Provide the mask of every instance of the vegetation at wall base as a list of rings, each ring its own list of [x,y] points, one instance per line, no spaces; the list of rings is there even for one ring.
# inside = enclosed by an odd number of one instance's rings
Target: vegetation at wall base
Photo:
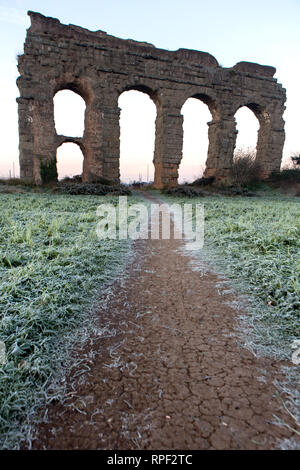
[[[234,184],[238,184],[243,185],[257,181],[261,180],[261,173],[262,169],[259,163],[256,158],[256,152],[251,149],[237,149],[235,152],[231,170],[231,177]]]
[[[215,179],[213,176],[211,177],[204,177],[198,178],[188,185],[195,186],[209,186],[213,184]]]
[[[253,311],[253,320],[260,335],[258,342],[261,348],[263,343],[278,353],[281,358],[290,358],[290,345],[293,339],[299,338],[300,306],[300,288],[299,284],[300,270],[299,260],[300,242],[300,201],[296,198],[284,197],[278,193],[266,192],[265,196],[246,198],[238,196],[233,198],[220,195],[196,199],[192,202],[203,204],[205,212],[205,242],[202,254],[207,260],[213,260],[212,266],[229,279],[234,280],[234,284],[240,288],[240,292],[248,295],[256,306]],[[166,195],[167,200],[173,200],[170,195]],[[176,202],[180,202],[180,198],[176,198]],[[183,197],[182,204],[187,201]]]
[[[40,160],[40,171],[42,183],[45,184],[57,181],[57,176],[58,178],[56,159],[52,159],[54,160],[44,162]]]
[[[61,193],[73,195],[97,195],[101,196],[110,195],[131,195],[131,191],[127,186],[121,185],[105,185],[97,183],[63,183],[65,184],[60,183],[60,184],[56,186],[55,191]]]
[[[272,173],[268,179],[269,182],[287,182],[300,183],[300,168],[285,168],[278,172],[276,172]]]
[[[192,198],[199,197],[203,196],[203,192],[200,190],[196,188],[192,187],[188,185],[184,185],[180,186],[164,190],[165,194],[172,195],[170,196],[185,197]]]
[[[30,446],[32,426],[37,410],[48,402],[64,396],[65,385],[63,381],[64,371],[73,367],[72,350],[83,328],[87,329],[85,339],[89,337],[93,322],[92,308],[99,289],[112,280],[124,262],[130,247],[129,241],[109,240],[98,240],[95,230],[98,221],[96,210],[102,198],[98,196],[80,196],[45,194],[0,194],[0,247],[0,340],[6,344],[7,360],[6,365],[0,365],[0,448],[18,448],[22,440],[26,438]],[[108,196],[102,199],[104,203],[118,204],[118,198]]]

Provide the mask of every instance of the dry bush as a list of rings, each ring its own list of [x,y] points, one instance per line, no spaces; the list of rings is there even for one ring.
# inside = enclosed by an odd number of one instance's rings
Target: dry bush
[[[213,184],[215,178],[213,177],[215,176],[210,176],[212,177],[200,177],[196,179],[196,180],[191,183],[190,182],[190,186],[209,186]]]
[[[255,150],[251,149],[238,149],[235,151],[231,173],[233,181],[236,184],[244,185],[250,183],[260,180],[261,174],[261,168],[260,164],[256,160],[256,154]]]
[[[204,194],[198,189],[194,188],[190,186],[183,185],[165,190],[165,193],[172,196],[187,197],[191,198],[194,197],[202,197]]]
[[[117,185],[113,186],[105,185],[98,183],[97,184],[93,183],[71,183],[61,183],[55,187],[54,191],[65,194],[78,195],[97,195],[101,196],[110,195],[131,195],[131,192],[129,188],[123,185]]]
[[[272,182],[282,182],[295,183],[299,183],[300,181],[300,168],[290,168],[286,167],[281,170],[282,171],[274,172],[269,176],[269,180]]]
[[[31,187],[35,186],[35,183],[32,181],[25,181],[19,178],[2,178],[4,179],[0,179],[0,184],[8,186],[26,186]]]

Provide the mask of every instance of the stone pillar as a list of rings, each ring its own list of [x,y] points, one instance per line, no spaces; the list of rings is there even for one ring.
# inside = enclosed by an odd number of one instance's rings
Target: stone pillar
[[[19,147],[20,169],[20,178],[25,181],[29,181],[34,180],[33,155],[34,155],[34,142],[33,119],[33,113],[34,105],[32,99],[17,98],[18,105],[19,125]]]
[[[33,163],[34,173],[34,177],[36,184],[40,184],[44,182],[56,181],[57,179],[56,159],[57,141],[54,119],[54,108],[52,95],[43,96],[43,99],[35,99],[34,102],[33,118],[34,140],[34,159]]]
[[[236,126],[236,122],[233,116],[227,116],[229,117],[213,120],[209,124],[209,129],[208,133],[209,141],[208,155],[206,164],[206,168],[204,173],[204,177],[209,177],[214,176],[216,183],[221,181],[225,183],[230,181],[230,174],[233,160],[233,156],[236,140],[237,133]]]
[[[180,112],[180,108],[175,107],[167,108],[168,107],[157,107],[156,130],[154,160],[155,172],[154,187],[158,189],[165,187],[172,187],[177,185],[178,181],[178,170],[180,162],[182,158],[183,136],[183,117]]]
[[[259,118],[260,124],[260,128],[258,132],[257,150],[256,159],[261,167],[261,178],[264,179],[268,177],[272,172],[280,171],[283,147],[285,139],[284,122],[281,115],[274,115],[269,117],[265,116]]]
[[[83,176],[83,181],[97,181],[98,178],[104,178],[115,182],[119,182],[120,137],[120,126],[119,122],[120,116],[120,110],[118,106],[118,96],[113,90],[100,88],[94,90],[92,102],[87,103],[85,119],[85,130],[83,139],[86,155],[85,153]]]
[[[98,177],[102,177],[103,167],[101,145],[102,121],[102,104],[100,99],[96,98],[92,102],[86,103],[85,120],[85,126],[83,138],[84,154],[83,169],[82,180],[85,182],[96,181]]]
[[[102,122],[101,145],[102,160],[103,164],[102,171],[102,177],[119,183],[120,173],[119,165],[120,167],[120,108],[118,108],[117,99],[115,103],[105,104],[102,113]]]

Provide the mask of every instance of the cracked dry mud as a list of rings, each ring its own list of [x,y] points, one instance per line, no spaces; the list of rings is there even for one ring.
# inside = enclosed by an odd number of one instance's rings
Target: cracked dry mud
[[[251,352],[240,345],[237,330],[237,311],[229,304],[238,299],[231,293],[217,287],[221,280],[215,273],[191,269],[191,256],[183,252],[182,240],[134,241],[134,257],[125,269],[124,276],[115,282],[109,294],[104,292],[99,299],[97,314],[100,328],[107,327],[114,335],[96,338],[87,353],[94,357],[89,364],[90,370],[80,376],[80,368],[68,377],[69,397],[64,404],[54,403],[48,406],[46,423],[40,425],[33,449],[116,449],[120,450],[139,449],[277,449],[283,439],[295,437],[290,429],[274,424],[274,414],[292,427],[293,421],[283,408],[282,400],[273,384],[274,379],[281,379],[280,363],[264,358],[256,358]]]

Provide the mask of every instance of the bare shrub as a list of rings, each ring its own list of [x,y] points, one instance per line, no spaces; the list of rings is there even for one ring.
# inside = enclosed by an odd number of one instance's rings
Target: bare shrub
[[[299,183],[300,181],[300,168],[294,168],[286,167],[281,170],[282,171],[274,172],[269,176],[269,180],[272,182],[280,182]]]
[[[190,186],[183,185],[177,187],[168,189],[165,191],[167,195],[182,197],[190,197],[188,198],[197,197],[202,197],[204,194],[198,189],[194,188]]]
[[[123,185],[117,185],[113,186],[105,185],[98,183],[72,183],[68,182],[66,183],[60,183],[55,187],[54,192],[75,195],[98,195],[102,196],[107,195],[131,195],[131,192],[129,188]]]
[[[209,186],[213,184],[215,178],[213,176],[205,178],[206,177],[200,177],[196,179],[196,180],[191,183],[190,182],[190,186]]]
[[[236,184],[244,185],[250,183],[260,180],[261,174],[261,168],[260,164],[256,160],[256,151],[250,148],[246,149],[240,148],[235,151],[231,173],[233,181]]]

